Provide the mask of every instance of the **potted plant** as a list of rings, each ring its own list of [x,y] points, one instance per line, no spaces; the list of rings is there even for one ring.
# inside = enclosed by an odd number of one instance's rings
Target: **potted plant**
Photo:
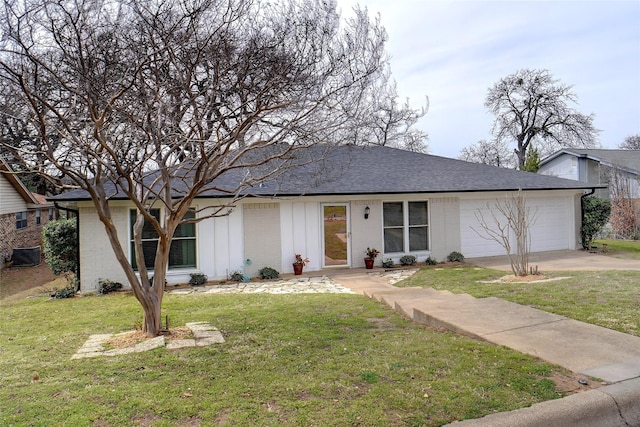
[[[366,256],[364,260],[365,262],[366,269],[372,269],[374,264],[375,258],[381,253],[375,248],[370,248],[368,247],[365,252]]]
[[[301,254],[295,254],[295,260],[293,264],[294,274],[298,275],[302,274],[303,267],[310,261],[308,258],[303,258]]]

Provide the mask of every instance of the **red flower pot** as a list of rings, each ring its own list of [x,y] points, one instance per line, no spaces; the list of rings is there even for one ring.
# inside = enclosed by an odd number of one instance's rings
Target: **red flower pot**
[[[366,269],[373,269],[375,259],[366,258],[363,260],[365,261],[365,265]]]
[[[296,275],[300,275],[302,274],[303,266],[302,264],[293,264],[294,274]]]

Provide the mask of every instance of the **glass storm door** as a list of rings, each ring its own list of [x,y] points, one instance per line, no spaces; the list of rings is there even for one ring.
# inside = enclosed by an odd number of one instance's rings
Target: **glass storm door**
[[[349,245],[350,236],[348,216],[349,211],[347,204],[323,205],[323,236],[324,258],[324,266],[328,267],[349,266],[349,252],[350,248]]]

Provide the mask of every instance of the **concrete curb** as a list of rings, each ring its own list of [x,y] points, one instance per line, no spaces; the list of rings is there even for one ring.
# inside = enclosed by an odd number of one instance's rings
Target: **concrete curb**
[[[581,393],[571,395],[561,399],[543,402],[522,409],[489,415],[482,418],[451,423],[446,425],[452,427],[566,427],[570,426],[591,427],[621,427],[640,426],[640,377],[619,383]]]

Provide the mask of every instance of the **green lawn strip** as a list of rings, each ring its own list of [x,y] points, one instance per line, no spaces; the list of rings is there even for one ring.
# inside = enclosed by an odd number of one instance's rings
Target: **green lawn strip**
[[[479,281],[494,280],[509,273],[501,271],[470,266],[451,268],[425,268],[396,286],[417,286],[430,287],[440,290],[448,290],[454,293],[466,293],[479,298],[493,296],[517,303],[530,306],[578,320],[634,335],[640,336],[640,317],[637,310],[640,305],[640,273],[636,271],[604,271],[596,272],[570,271],[543,273],[551,277],[570,277],[566,279],[541,283],[483,283]]]
[[[600,250],[604,249],[602,244],[606,244],[606,250],[605,254],[623,258],[627,258],[640,260],[640,240],[623,240],[603,239],[596,240],[592,243]]]
[[[119,425],[177,426],[199,421],[206,425],[366,425],[434,425],[529,406],[533,403],[560,397],[549,377],[563,371],[515,351],[447,333],[438,332],[415,325],[383,305],[357,295],[228,295],[166,296],[164,307],[174,326],[193,321],[205,321],[219,328],[227,340],[225,344],[169,351],[165,349],[119,356],[73,360],[69,359],[91,334],[120,332],[131,329],[141,313],[132,295],[115,295],[47,301],[42,297],[2,305],[0,340],[0,425]]]

